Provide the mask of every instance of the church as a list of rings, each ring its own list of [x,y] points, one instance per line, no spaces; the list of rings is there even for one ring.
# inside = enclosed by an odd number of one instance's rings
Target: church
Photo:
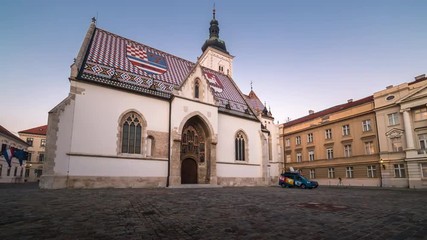
[[[96,188],[105,187],[128,188],[157,187],[179,187],[189,183],[211,186],[261,186],[276,184],[281,168],[282,159],[278,133],[272,114],[252,90],[248,95],[243,94],[233,79],[233,57],[227,49],[224,41],[219,38],[219,24],[214,11],[209,30],[209,37],[202,46],[202,52],[195,63],[96,27],[96,18],[92,20],[77,57],[71,67],[69,95],[49,112],[44,173],[40,182],[40,188]]]

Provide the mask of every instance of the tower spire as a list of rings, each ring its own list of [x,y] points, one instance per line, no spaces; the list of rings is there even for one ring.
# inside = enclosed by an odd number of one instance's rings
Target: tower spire
[[[216,12],[215,8],[215,4],[214,2],[213,9],[213,19],[215,19],[215,12]]]
[[[229,54],[226,49],[225,43],[223,40],[219,39],[219,24],[217,20],[216,19],[216,12],[215,5],[214,3],[212,20],[210,21],[209,34],[209,39],[207,39],[202,47],[202,51],[204,52],[209,46],[217,49],[228,54]]]

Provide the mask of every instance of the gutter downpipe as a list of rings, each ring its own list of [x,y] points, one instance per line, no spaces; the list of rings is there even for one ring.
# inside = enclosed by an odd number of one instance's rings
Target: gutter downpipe
[[[171,129],[171,120],[172,106],[172,102],[174,98],[174,96],[172,95],[169,101],[169,130],[168,135],[169,133],[168,142],[168,167],[167,178],[166,187],[169,187],[170,185],[170,177],[171,153],[171,136],[172,138]]]

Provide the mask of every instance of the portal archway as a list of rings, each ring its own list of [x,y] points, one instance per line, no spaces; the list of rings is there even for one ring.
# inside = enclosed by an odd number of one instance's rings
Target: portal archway
[[[181,178],[181,184],[194,183],[192,184],[201,183],[210,183],[211,170],[210,159],[210,151],[211,135],[208,125],[197,115],[188,119],[185,123],[182,129],[180,146]]]

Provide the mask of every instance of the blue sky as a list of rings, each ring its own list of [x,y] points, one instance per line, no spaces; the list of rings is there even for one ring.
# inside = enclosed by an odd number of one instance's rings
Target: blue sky
[[[270,106],[276,121],[283,122],[288,118],[294,119],[307,115],[309,110],[319,111],[344,102],[351,98],[360,99],[390,86],[413,80],[415,76],[427,73],[427,50],[426,46],[427,32],[427,1],[421,0],[328,0],[272,1],[216,0],[216,6],[220,29],[220,38],[226,42],[227,49],[234,57],[234,79],[244,93],[249,93],[251,80],[258,96]],[[84,0],[65,1],[41,0],[37,1],[8,0],[0,2],[0,104],[2,109],[0,124],[14,132],[46,124],[49,111],[68,95],[70,66],[77,54],[92,17],[98,15],[98,27],[194,62],[201,53],[201,47],[208,36],[209,23],[212,17],[212,8],[214,1],[188,0],[184,1],[161,0],[157,1],[96,1]]]

